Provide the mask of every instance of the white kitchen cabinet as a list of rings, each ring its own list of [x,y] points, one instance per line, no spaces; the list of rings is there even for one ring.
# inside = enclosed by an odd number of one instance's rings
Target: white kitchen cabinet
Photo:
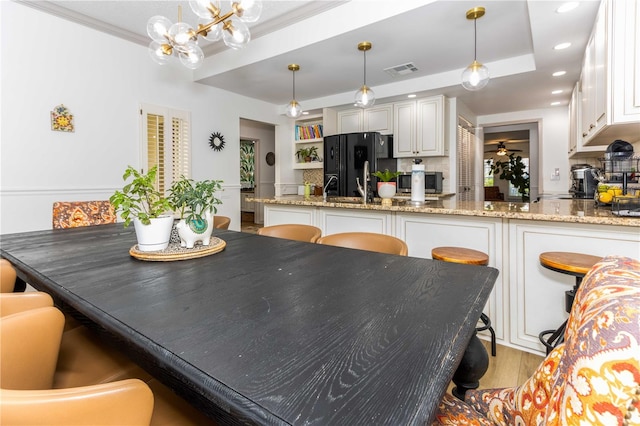
[[[295,224],[316,225],[316,208],[312,207],[298,206],[288,206],[264,204],[264,226],[269,226],[283,224]]]
[[[255,204],[256,203],[247,201],[247,198],[254,198],[254,192],[241,192],[241,211],[244,212],[254,212],[255,210]]]
[[[394,123],[394,158],[411,157],[446,156],[448,152],[445,142],[445,97],[440,95],[416,100],[395,103],[393,115]]]
[[[389,135],[393,134],[393,104],[385,104],[364,109],[359,108],[341,111],[337,113],[338,117],[339,133],[368,132],[366,131],[378,132],[384,135]]]
[[[389,212],[383,212],[356,210],[327,208],[325,209],[319,209],[318,222],[315,226],[319,227],[322,231],[322,235],[328,235],[346,232],[368,232],[391,235],[394,235],[393,222],[393,215]]]
[[[570,158],[593,157],[595,153],[603,153],[606,147],[601,145],[585,146],[583,142],[581,126],[582,119],[581,114],[582,99],[580,90],[581,84],[577,82],[572,93],[572,96],[569,105],[569,142],[568,153]]]
[[[355,109],[340,111],[339,110],[337,114],[338,122],[338,133],[346,133],[363,132],[363,110],[358,108],[359,109]]]
[[[539,333],[545,330],[555,329],[569,316],[565,311],[565,291],[572,289],[575,283],[574,277],[541,267],[538,254],[548,251],[566,251],[601,256],[615,254],[638,258],[640,247],[640,235],[636,228],[617,226],[509,220],[509,246],[510,317],[511,329],[510,344],[519,347],[541,352],[545,350],[538,338]]]
[[[640,49],[640,3],[635,1],[621,1],[605,0],[601,4],[594,29],[586,50],[581,79],[581,134],[583,145],[607,145],[616,139],[635,141],[640,133],[640,57],[637,53]]]
[[[397,213],[396,218],[396,231],[395,236],[405,241],[409,248],[409,256],[431,259],[431,249],[440,246],[455,246],[478,250],[485,253],[489,256],[489,266],[494,267],[499,270],[500,274],[495,284],[484,311],[490,318],[498,340],[503,341],[508,335],[508,325],[505,321],[506,316],[503,308],[504,302],[503,295],[507,294],[502,289],[509,284],[505,279],[506,274],[503,268],[503,223],[501,218],[491,218],[455,216],[448,215]],[[489,337],[489,331],[483,332]]]

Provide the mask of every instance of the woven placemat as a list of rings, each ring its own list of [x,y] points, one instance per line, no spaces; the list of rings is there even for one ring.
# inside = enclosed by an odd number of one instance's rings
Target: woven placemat
[[[130,249],[129,254],[136,259],[147,261],[172,261],[192,259],[211,255],[222,251],[226,246],[226,242],[218,237],[211,237],[210,244],[205,246],[201,245],[196,245],[190,249],[181,247],[179,243],[170,243],[166,249],[160,251],[146,252],[138,250],[137,244]]]

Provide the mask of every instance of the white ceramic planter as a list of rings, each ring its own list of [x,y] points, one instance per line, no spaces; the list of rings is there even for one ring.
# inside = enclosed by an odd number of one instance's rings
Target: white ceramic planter
[[[150,225],[145,225],[136,218],[134,219],[134,223],[138,244],[138,250],[145,252],[164,250],[168,247],[171,232],[173,225],[173,216],[169,215],[153,218],[152,217]]]
[[[209,245],[212,232],[214,227],[213,224],[213,214],[211,210],[207,210],[204,214],[204,220],[200,222],[191,221],[191,225],[186,223],[185,219],[181,219],[176,226],[181,241],[180,243],[181,247],[193,248],[196,241],[201,241],[204,246]]]
[[[393,198],[396,194],[396,182],[378,182],[378,194],[380,198],[385,199],[389,199]]]

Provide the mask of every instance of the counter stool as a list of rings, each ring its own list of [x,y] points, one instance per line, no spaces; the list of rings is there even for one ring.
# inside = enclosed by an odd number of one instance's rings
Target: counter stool
[[[489,318],[486,314],[482,313],[480,319],[484,325],[476,328],[476,331],[471,338],[463,355],[462,359],[455,372],[452,380],[456,386],[452,390],[452,394],[459,399],[464,400],[466,391],[472,389],[478,388],[480,379],[488,369],[489,363],[487,352],[480,340],[477,336],[477,332],[487,330],[491,333],[491,348],[492,356],[496,356],[496,337]],[[432,259],[453,263],[483,266],[487,266],[489,261],[488,255],[482,252],[476,250],[459,247],[436,247],[431,250]]]
[[[586,274],[602,257],[598,256],[569,252],[544,252],[539,255],[539,260],[541,265],[548,269],[575,277],[576,279],[573,289],[565,292],[565,309],[567,313],[570,313],[574,298],[577,290],[583,278]],[[548,330],[542,331],[539,335],[539,340],[545,346],[547,355],[559,344],[563,342],[567,319],[555,330]]]
[[[432,259],[454,263],[487,266],[489,261],[488,255],[479,251],[471,249],[459,247],[436,247],[431,251]],[[484,325],[475,329],[477,332],[487,330],[491,333],[491,352],[492,356],[496,356],[496,338],[494,329],[492,328],[490,319],[486,314],[482,313],[480,319]]]

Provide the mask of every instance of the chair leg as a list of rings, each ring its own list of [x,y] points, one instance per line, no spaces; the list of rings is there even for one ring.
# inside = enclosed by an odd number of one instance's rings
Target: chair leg
[[[494,329],[492,328],[490,318],[486,314],[482,313],[480,319],[484,325],[481,327],[475,328],[477,332],[488,330],[491,335],[491,352],[492,356],[496,357],[496,335]]]

